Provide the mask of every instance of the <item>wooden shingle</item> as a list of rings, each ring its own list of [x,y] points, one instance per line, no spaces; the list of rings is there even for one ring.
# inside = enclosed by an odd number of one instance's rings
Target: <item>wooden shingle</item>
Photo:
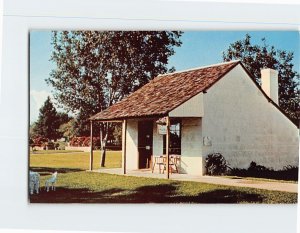
[[[162,75],[158,76],[148,83],[127,97],[103,111],[98,113],[90,118],[90,120],[97,120],[101,121],[110,120],[118,120],[131,118],[152,117],[157,117],[166,116],[171,111],[191,98],[201,92],[205,92],[210,87],[237,65],[240,61],[235,61],[196,69]]]

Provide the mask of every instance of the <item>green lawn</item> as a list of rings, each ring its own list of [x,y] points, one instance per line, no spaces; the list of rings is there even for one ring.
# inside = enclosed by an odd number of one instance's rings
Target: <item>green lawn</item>
[[[32,151],[31,149],[30,152],[32,154],[43,154],[56,153],[56,154],[60,153],[64,153],[77,152],[83,152],[80,150],[37,150],[33,152]]]
[[[44,180],[50,177],[51,172],[58,171],[57,191],[53,192],[45,192],[44,190],[38,195],[32,195],[29,200],[33,203],[37,202],[48,203],[297,203],[297,194],[248,188],[232,187],[194,182],[180,181],[173,181],[161,179],[134,177],[86,172],[89,167],[89,153],[83,152],[60,153],[54,152],[39,154],[30,154],[30,170],[38,171],[41,175],[41,183],[43,187]],[[111,168],[121,166],[121,153],[110,151],[107,153],[106,166]],[[95,169],[99,168],[100,157],[100,153],[98,150],[95,154],[94,165]]]
[[[89,160],[90,152],[83,152],[73,151],[68,153],[64,153],[61,151],[49,151],[47,154],[47,151],[43,151],[40,155],[38,152],[30,153],[30,167],[41,168],[52,168],[64,170],[64,169],[87,170],[89,169]],[[111,168],[116,168],[121,167],[121,152],[117,151],[107,151],[106,167]],[[94,158],[93,165],[94,169],[99,169],[100,159],[100,151],[94,151]]]

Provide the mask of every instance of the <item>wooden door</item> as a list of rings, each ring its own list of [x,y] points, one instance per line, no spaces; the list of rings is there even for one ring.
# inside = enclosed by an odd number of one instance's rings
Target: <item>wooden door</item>
[[[152,167],[151,166],[151,158],[153,151],[153,121],[140,121],[138,124],[138,143],[139,163],[139,169],[143,169]]]

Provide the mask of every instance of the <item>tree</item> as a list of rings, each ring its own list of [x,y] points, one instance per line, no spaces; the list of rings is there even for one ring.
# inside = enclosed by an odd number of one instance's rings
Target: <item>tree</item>
[[[30,136],[29,141],[29,145],[32,149],[32,152],[34,152],[34,148],[35,146],[34,141]]]
[[[168,61],[169,56],[174,54],[173,46],[178,46],[182,43],[178,40],[182,32],[150,31],[152,32],[142,31],[133,32],[125,31],[102,32],[96,31],[65,31],[61,32],[53,32],[52,38],[53,48],[51,59],[57,66],[51,73],[49,78],[46,81],[55,88],[54,96],[66,109],[75,112],[80,111],[90,116],[106,108],[142,86],[159,74],[166,73],[168,70],[166,66]]]
[[[70,141],[72,137],[78,136],[78,128],[76,126],[76,120],[74,119],[72,119],[66,123],[60,125],[59,130],[59,131],[62,135],[63,137],[67,139],[67,141]]]
[[[171,31],[64,31],[60,32],[53,32],[52,39],[53,49],[51,60],[56,64],[56,68],[51,72],[50,76],[46,81],[53,86],[55,91],[54,96],[63,106],[67,111],[78,112],[87,118],[105,109],[139,88],[144,85],[150,80],[159,74],[174,70],[174,68],[168,70],[167,65],[169,57],[175,53],[174,47],[181,45],[180,37],[183,32]],[[101,124],[100,132],[105,131],[106,132],[101,138],[107,139],[107,133],[109,125],[105,125]],[[105,153],[105,149],[102,148],[102,164],[104,167]],[[105,145],[105,140],[100,144]]]
[[[114,127],[113,131],[113,135],[115,143],[117,144],[121,144],[122,142],[122,128],[120,124],[116,124]]]
[[[40,111],[38,119],[34,126],[33,130],[35,135],[39,135],[39,136],[47,138],[51,140],[51,139],[55,140],[59,138],[60,136],[60,132],[59,134],[58,129],[60,125],[60,121],[57,112],[50,99],[50,97],[48,97],[44,104],[40,109],[39,111]]]
[[[245,66],[254,76],[257,83],[260,84],[260,70],[263,68],[270,68],[274,69],[278,71],[279,87],[279,105],[290,117],[297,125],[299,121],[299,75],[294,69],[293,59],[294,55],[293,52],[289,52],[282,50],[275,49],[275,47],[267,45],[266,39],[262,37],[262,45],[257,45],[259,44],[253,45],[251,42],[251,36],[248,34],[246,34],[245,38],[237,41],[231,44],[227,50],[223,54],[223,61],[237,60],[241,60]]]
[[[30,124],[29,131],[29,137],[32,139],[37,138],[39,136],[36,131],[36,122],[34,122]]]
[[[68,122],[72,119],[67,113],[61,112],[57,112],[57,116],[59,125],[60,125],[64,124]]]
[[[90,136],[90,126],[88,118],[91,116],[87,114],[84,111],[80,110],[78,114],[76,116],[75,126],[77,129],[77,136]]]

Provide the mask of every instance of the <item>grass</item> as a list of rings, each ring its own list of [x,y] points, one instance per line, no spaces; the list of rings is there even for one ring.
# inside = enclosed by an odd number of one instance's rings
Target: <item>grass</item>
[[[86,172],[89,167],[89,153],[85,152],[67,153],[55,153],[58,151],[45,154],[30,154],[30,170],[38,171],[41,175],[41,184],[43,185],[45,180],[50,177],[52,172],[58,171],[58,179],[56,192],[46,192],[43,189],[39,195],[31,195],[29,200],[33,203],[133,203],[297,203],[297,193],[291,193],[239,187],[233,187],[185,181],[174,181],[170,180],[149,178],[114,175],[100,173]],[[121,152],[108,151],[106,162],[106,166],[112,168],[121,166]],[[94,167],[99,169],[100,155],[100,151],[95,152]]]
[[[47,154],[45,150],[44,153],[40,154],[34,153],[30,153],[30,167],[37,167],[58,168],[62,168],[84,170],[89,170],[89,156],[90,156],[89,152],[85,152],[71,151],[68,153],[63,153],[56,151],[49,151]],[[121,152],[117,151],[107,151],[106,167],[111,168],[116,168],[121,167]],[[94,151],[94,156],[93,165],[94,169],[100,169],[100,151]]]
[[[56,153],[54,154],[63,153],[78,152],[83,152],[80,150],[37,150],[33,152],[31,151],[33,150],[30,150],[30,154],[43,154]]]

